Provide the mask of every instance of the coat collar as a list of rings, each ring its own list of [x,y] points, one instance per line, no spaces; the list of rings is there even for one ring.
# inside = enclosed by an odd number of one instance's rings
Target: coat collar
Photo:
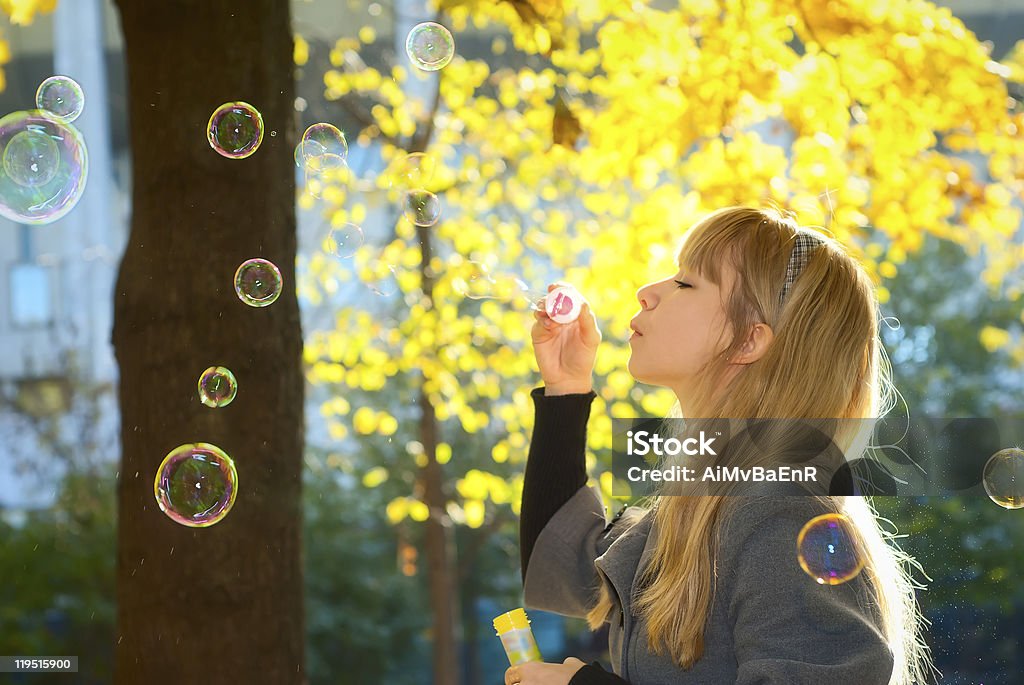
[[[595,560],[595,564],[605,573],[617,592],[620,599],[627,607],[632,605],[634,582],[639,576],[639,572],[646,567],[654,551],[654,543],[656,536],[653,511],[649,511],[644,517],[614,540],[606,551]]]

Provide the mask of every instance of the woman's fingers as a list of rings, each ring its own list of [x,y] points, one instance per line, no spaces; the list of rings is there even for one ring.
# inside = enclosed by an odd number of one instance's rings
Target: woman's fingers
[[[596,323],[596,319],[590,309],[589,303],[584,303],[579,316],[581,335],[583,342],[589,346],[593,347],[599,343],[601,339],[601,334]]]

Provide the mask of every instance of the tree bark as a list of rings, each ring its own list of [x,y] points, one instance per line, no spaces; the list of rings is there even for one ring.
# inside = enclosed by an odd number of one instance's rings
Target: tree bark
[[[122,685],[218,682],[294,684],[305,683],[300,499],[303,446],[302,336],[295,287],[294,88],[289,3],[272,0],[160,0],[117,0],[125,38],[133,168],[133,212],[129,239],[116,283],[113,340],[120,371],[122,458],[118,488],[117,639],[114,683]],[[173,522],[156,505],[153,482],[160,462],[175,446],[198,442],[214,443],[234,458],[240,482],[234,507],[223,520],[208,528],[189,528]],[[235,160],[219,156],[206,141],[207,122],[218,105],[238,100],[250,103],[262,113],[265,129],[261,147],[247,159]],[[234,293],[233,278],[237,265],[254,256],[268,259],[280,268],[285,286],[278,300],[265,308],[246,307]],[[206,367],[224,365],[238,377],[238,395],[230,405],[214,410],[199,403],[196,381]]]
[[[419,474],[417,493],[421,492],[430,514],[425,523],[425,542],[428,572],[428,581],[433,621],[433,683],[449,685],[459,685],[462,681],[458,648],[461,630],[459,619],[458,596],[455,584],[457,570],[454,529],[447,512],[447,498],[443,488],[443,473],[435,455],[439,440],[436,413],[427,392],[421,388],[419,400],[420,412],[420,440],[428,461]],[[422,288],[432,308],[433,304],[433,275],[429,269],[432,253],[430,230],[417,225],[416,229],[421,248],[421,267]]]

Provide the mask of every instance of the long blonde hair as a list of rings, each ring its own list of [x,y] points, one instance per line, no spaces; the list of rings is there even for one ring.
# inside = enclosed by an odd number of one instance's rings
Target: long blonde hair
[[[791,217],[775,209],[732,207],[713,212],[686,232],[678,261],[716,284],[722,285],[722,260],[729,259],[738,276],[725,304],[727,325],[718,342],[721,349],[701,371],[694,394],[694,417],[799,418],[829,417],[855,419],[884,416],[892,407],[891,368],[878,336],[879,310],[874,287],[867,273],[839,242],[819,233],[825,244],[815,250],[782,304],[778,302],[797,225]],[[653,496],[651,507],[633,506],[624,515],[627,526],[651,513],[659,532],[634,610],[647,624],[649,650],[662,655],[666,645],[673,660],[688,670],[703,653],[703,636],[713,597],[719,525],[738,498],[718,496]],[[892,541],[893,535],[880,527],[876,513],[867,497],[817,496],[829,510],[847,515],[859,536],[857,543],[880,615],[883,633],[895,659],[890,685],[924,683],[934,669],[923,635],[924,620],[916,601],[912,569],[921,567]],[[758,321],[770,324],[775,339],[760,360],[747,365],[724,387],[718,387],[731,355],[739,351],[748,330]],[[607,588],[600,583],[595,604],[586,617],[591,631],[601,628],[613,606]],[[845,454],[867,445],[865,434],[838,436]]]

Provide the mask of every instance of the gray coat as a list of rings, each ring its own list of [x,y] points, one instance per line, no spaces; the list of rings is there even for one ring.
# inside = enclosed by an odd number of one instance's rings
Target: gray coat
[[[646,626],[631,611],[634,584],[654,551],[651,513],[630,527],[622,518],[608,531],[602,500],[596,488],[583,486],[555,514],[541,532],[532,551],[524,581],[524,606],[582,619],[594,602],[599,582],[609,587],[614,607],[609,619],[609,650],[613,671],[634,685],[888,685],[894,658],[884,637],[863,573],[839,586],[820,585],[804,573],[796,559],[796,538],[804,523],[821,512],[809,497],[747,497],[722,529],[720,556],[716,562],[717,585],[704,638],[704,655],[687,671],[673,662],[665,649],[660,656],[648,650]]]

